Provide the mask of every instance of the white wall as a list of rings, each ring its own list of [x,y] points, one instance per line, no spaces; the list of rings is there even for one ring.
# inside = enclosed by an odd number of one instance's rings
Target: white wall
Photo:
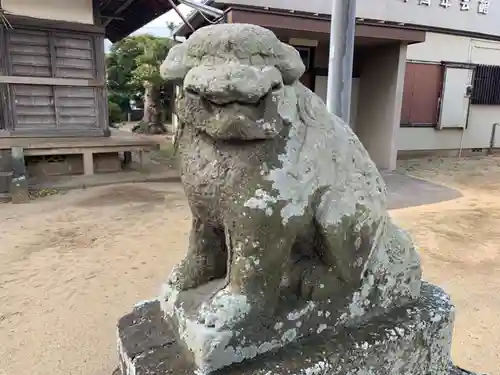
[[[500,2],[496,0],[491,0],[488,15],[482,15],[478,13],[478,0],[470,1],[470,11],[461,11],[460,0],[451,0],[451,6],[446,9],[440,6],[440,0],[431,0],[431,6],[419,5],[419,0],[376,0],[358,0],[356,5],[357,9],[357,17],[368,19],[382,20],[394,22],[430,26],[443,28],[476,32],[494,35],[500,35],[500,28],[497,23],[500,18]],[[332,2],[324,0],[217,0],[217,2],[257,6],[324,14],[331,14]]]
[[[350,110],[350,126],[355,132],[356,126],[358,105],[359,91],[359,78],[353,78],[352,83],[351,101]],[[326,104],[327,92],[327,76],[316,76],[315,87],[315,92]]]
[[[399,128],[397,144],[399,150],[422,150],[445,149],[459,149],[461,144],[463,148],[489,148],[492,127],[493,123],[500,122],[500,106],[471,105],[468,127],[463,132],[462,140],[462,130],[450,129],[438,130],[431,128]],[[408,59],[413,60],[439,63],[444,61],[483,64],[500,65],[500,42],[491,41],[434,33],[428,33],[426,42],[408,46]],[[500,129],[498,130],[496,143],[500,148]],[[460,110],[459,105],[456,110]]]
[[[56,20],[80,23],[94,24],[92,0],[2,0],[1,3],[4,10],[12,14],[43,19]]]
[[[432,128],[423,128],[419,129],[411,128],[400,128],[397,142],[399,150],[432,150],[459,149],[461,144],[463,148],[489,148],[493,124],[500,121],[500,109],[496,106],[474,106],[471,115],[469,127],[463,133],[463,141],[462,139],[462,130],[453,129],[438,131]],[[497,128],[495,139],[495,146],[500,148],[500,128]]]
[[[433,33],[428,32],[426,36],[426,42],[415,44],[408,46],[408,60],[420,60],[430,62],[437,62],[446,61],[483,64],[495,64],[495,60],[500,64],[500,44],[499,42],[445,34]]]

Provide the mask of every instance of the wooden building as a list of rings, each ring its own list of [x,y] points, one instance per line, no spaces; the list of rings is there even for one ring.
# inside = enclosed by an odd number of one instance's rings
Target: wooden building
[[[89,174],[94,173],[95,166],[102,162],[102,156],[107,157],[118,152],[140,151],[156,146],[148,139],[111,131],[108,122],[104,44],[105,37],[115,43],[170,9],[170,2],[164,0],[0,0],[2,19],[0,23],[0,194],[5,188],[12,168],[10,151],[14,147],[21,150],[24,157],[58,155],[74,162],[73,169]]]

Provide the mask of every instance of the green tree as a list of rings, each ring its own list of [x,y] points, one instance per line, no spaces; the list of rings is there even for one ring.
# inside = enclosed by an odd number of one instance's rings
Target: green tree
[[[170,21],[166,23],[166,25],[170,32],[170,35],[174,41],[176,40],[176,36],[174,34],[175,29],[177,28],[178,24],[175,23],[171,21]]]
[[[132,99],[138,102],[143,102],[144,114],[142,122],[147,126],[147,133],[159,133],[165,131],[162,121],[162,100],[161,93],[169,90],[165,90],[165,85],[159,73],[159,67],[167,55],[170,49],[176,42],[171,39],[158,37],[150,35],[139,35],[126,38],[114,44],[107,58],[107,76],[109,95],[109,101],[117,104],[125,112],[130,110],[130,100]]]

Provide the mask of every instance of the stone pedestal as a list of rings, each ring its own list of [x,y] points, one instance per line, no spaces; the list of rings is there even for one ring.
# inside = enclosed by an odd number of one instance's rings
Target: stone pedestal
[[[335,334],[328,330],[277,350],[259,356],[254,359],[230,366],[216,372],[222,374],[256,375],[287,374],[328,375],[434,375],[461,374],[460,370],[450,366],[450,350],[454,317],[454,308],[448,296],[438,287],[423,282],[420,300],[414,305],[394,310],[389,314],[357,328],[347,328]],[[193,356],[177,337],[168,320],[164,320],[159,301],[150,301],[137,306],[133,312],[123,317],[118,323],[118,349],[122,374],[149,375],[162,375],[169,374],[181,375],[201,374],[193,362]]]

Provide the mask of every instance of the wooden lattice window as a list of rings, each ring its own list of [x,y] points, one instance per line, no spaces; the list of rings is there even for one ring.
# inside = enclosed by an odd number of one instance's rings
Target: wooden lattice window
[[[9,75],[20,77],[34,77],[63,79],[92,80],[97,78],[94,50],[94,41],[92,35],[83,35],[59,32],[26,30],[17,28],[12,30],[5,30],[8,55],[7,71]],[[75,129],[90,129],[99,128],[98,105],[99,89],[94,87],[21,84],[10,84],[10,92],[14,115],[13,124],[14,131],[28,130]]]
[[[58,87],[38,85],[12,85],[12,92],[14,99],[14,106],[16,114],[16,119],[15,130],[54,129],[89,128],[98,128],[98,123],[96,97],[96,89],[84,87]]]
[[[83,79],[95,79],[95,68],[92,37],[41,31],[22,30],[16,29],[6,30],[7,38],[7,47],[10,57],[10,75],[25,76]]]

